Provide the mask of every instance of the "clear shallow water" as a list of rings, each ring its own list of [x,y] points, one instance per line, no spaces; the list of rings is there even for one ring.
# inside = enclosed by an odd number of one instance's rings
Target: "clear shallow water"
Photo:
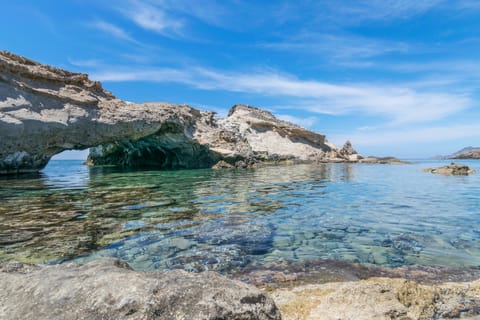
[[[300,263],[322,259],[330,259],[393,267],[407,265],[466,267],[480,267],[480,174],[465,176],[444,176],[421,172],[422,168],[444,165],[447,161],[425,161],[407,165],[332,164],[284,166],[243,170],[121,171],[110,168],[91,168],[81,165],[81,161],[52,161],[41,174],[18,178],[1,178],[0,186],[0,261],[13,260],[56,263],[71,259],[88,260],[104,256],[118,257],[140,270],[182,268],[193,271],[214,270],[229,273],[249,267],[275,263]],[[462,161],[475,169],[480,173],[480,161]]]

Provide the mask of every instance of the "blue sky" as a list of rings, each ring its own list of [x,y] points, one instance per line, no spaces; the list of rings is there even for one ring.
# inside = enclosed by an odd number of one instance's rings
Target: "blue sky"
[[[329,140],[340,146],[349,138],[357,150],[366,155],[392,155],[404,158],[425,157],[450,153],[469,145],[480,146],[480,1],[474,0],[386,0],[328,1],[150,0],[103,1],[99,0],[19,0],[2,2],[0,42],[2,48],[48,64],[89,74],[91,79],[103,81],[104,87],[120,98],[134,102],[163,101],[188,104],[202,109],[215,110],[222,116],[235,103],[250,104],[271,110],[275,115],[326,135]]]

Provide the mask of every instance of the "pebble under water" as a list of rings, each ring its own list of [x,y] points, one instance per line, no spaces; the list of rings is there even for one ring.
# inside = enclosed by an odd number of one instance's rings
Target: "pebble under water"
[[[459,268],[478,268],[480,264],[480,174],[465,176],[444,176],[421,172],[422,168],[444,165],[447,161],[419,161],[406,165],[333,164],[300,165],[229,170],[125,171],[106,167],[88,168],[79,161],[52,161],[39,175],[2,177],[0,181],[0,262],[10,261],[59,263],[71,260],[87,261],[105,256],[121,258],[137,270],[168,269],[180,268],[191,271],[215,270],[227,274],[237,273],[242,270],[277,264],[306,264],[318,261],[354,262],[369,266],[396,267],[417,265]],[[480,172],[480,161],[461,161]]]

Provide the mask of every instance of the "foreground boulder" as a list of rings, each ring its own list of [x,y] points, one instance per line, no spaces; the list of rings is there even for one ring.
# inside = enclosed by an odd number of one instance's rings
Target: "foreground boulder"
[[[46,319],[51,320],[86,319],[120,320],[178,319],[245,320],[250,319],[269,320],[282,318],[272,299],[254,287],[235,281],[227,279],[213,272],[196,274],[179,271],[161,272],[157,271],[141,273],[131,270],[127,264],[115,259],[106,259],[83,265],[72,264],[51,266],[36,266],[13,263],[0,265],[0,319],[18,320],[22,319]]]
[[[425,172],[429,172],[438,174],[451,175],[466,175],[475,173],[475,170],[470,168],[466,165],[460,164],[451,163],[451,164],[437,168],[427,168],[422,170]]]
[[[70,72],[38,63],[5,51],[0,52],[0,174],[22,173],[41,170],[52,156],[65,150],[92,148],[88,163],[129,167],[153,167],[162,169],[201,168],[211,167],[222,160],[237,167],[249,166],[257,162],[314,162],[347,161],[359,159],[350,145],[341,152],[322,135],[278,119],[268,112],[251,106],[237,105],[232,108],[227,119],[216,119],[213,112],[201,111],[188,106],[165,103],[153,103],[135,104],[122,101],[109,92],[103,89],[101,83],[89,80],[86,74]]]

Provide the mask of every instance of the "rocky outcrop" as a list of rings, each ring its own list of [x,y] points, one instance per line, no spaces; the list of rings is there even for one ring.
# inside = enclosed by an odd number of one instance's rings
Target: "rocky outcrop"
[[[451,163],[451,164],[437,168],[427,168],[422,170],[425,172],[429,172],[437,174],[450,175],[466,175],[475,173],[475,170],[471,168],[466,165],[460,164]]]
[[[213,117],[213,113],[199,111],[187,106],[164,103],[148,104],[132,104],[117,99],[97,82],[89,80],[86,74],[74,73],[43,65],[3,51],[0,56],[0,174],[38,171],[43,168],[52,156],[62,151],[72,149],[85,149],[93,146],[120,141],[127,139],[134,141],[158,132],[173,132],[167,140],[176,138],[181,130],[188,139],[181,140],[190,142],[194,131],[210,126],[207,122]],[[202,148],[194,149],[187,152],[205,152]]]
[[[342,148],[341,150],[340,148],[339,154],[341,157],[353,162],[363,159],[363,157],[357,153],[358,152],[354,149],[353,148],[351,142],[348,140],[347,140]]]
[[[468,283],[448,283],[432,285],[425,285],[402,279],[372,278],[361,281],[298,286],[293,288],[279,289],[271,293],[272,296],[282,312],[282,319],[287,320],[301,319],[306,320],[322,320],[345,319],[367,320],[374,319],[382,320],[447,319],[480,319],[480,280]]]
[[[278,119],[269,112],[255,107],[243,105],[236,105],[231,108],[227,118],[217,119],[212,116],[207,120],[202,117],[195,118],[191,126],[190,134],[186,134],[181,126],[158,131],[150,136],[135,140],[118,141],[91,149],[89,160],[94,164],[109,164],[125,166],[150,166],[164,168],[203,168],[207,167],[224,168],[229,166],[240,168],[251,167],[260,163],[292,163],[311,162],[346,161],[350,160],[350,155],[340,154],[336,147],[325,140],[325,136]],[[202,123],[201,127],[195,123]],[[163,161],[163,154],[167,155]]]
[[[118,260],[108,259],[94,262],[84,265],[70,264],[51,266],[38,266],[15,263],[0,265],[0,319],[20,320],[27,319],[63,320],[74,319],[127,319],[132,320],[139,319],[146,320],[151,319],[246,320],[250,319],[267,320],[280,319],[280,313],[272,299],[254,287],[225,278],[213,272],[194,274],[179,270],[167,272],[152,271],[143,273],[131,270],[127,264]]]
[[[42,169],[52,156],[65,150],[93,148],[88,162],[92,164],[110,164],[129,167],[184,168],[210,167],[221,160],[236,166],[249,166],[259,161],[272,163],[347,161],[352,160],[352,148],[344,148],[341,154],[333,144],[326,141],[324,136],[276,118],[271,113],[251,106],[237,105],[232,108],[228,117],[224,119],[215,119],[214,113],[197,110],[188,106],[165,103],[133,104],[117,99],[98,82],[89,80],[86,74],[74,73],[41,64],[4,51],[0,51],[0,148],[0,174],[30,172]]]

